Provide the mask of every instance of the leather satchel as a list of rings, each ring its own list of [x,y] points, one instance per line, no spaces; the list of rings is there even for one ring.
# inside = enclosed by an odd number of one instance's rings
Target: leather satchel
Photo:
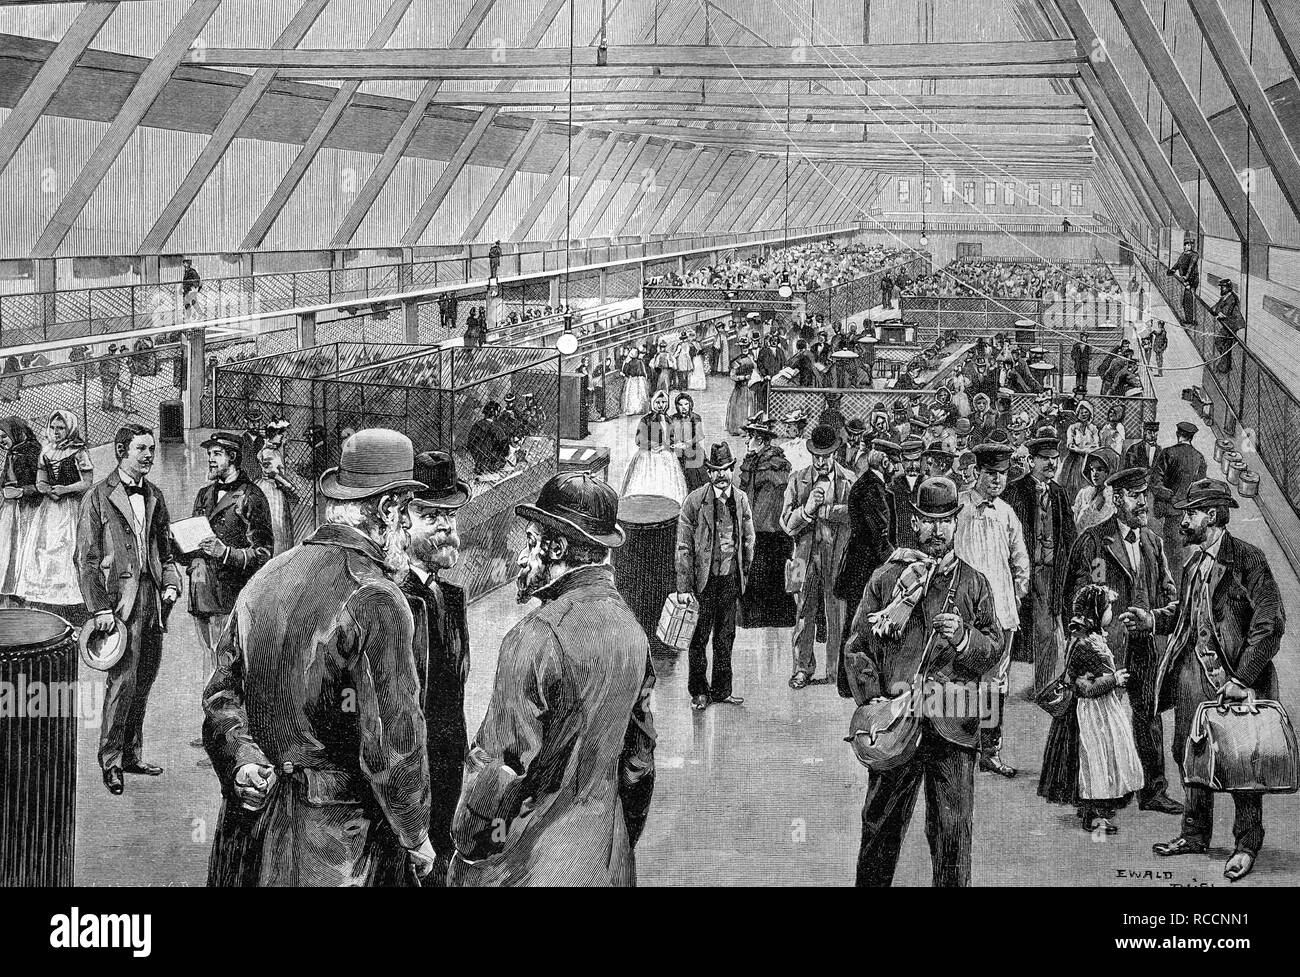
[[[884,772],[906,763],[916,752],[922,736],[922,725],[916,709],[920,679],[939,633],[932,630],[908,689],[895,696],[874,698],[857,707],[850,721],[849,735],[845,737],[859,762],[874,773]],[[941,613],[949,612],[955,600],[959,571],[955,571]],[[917,607],[912,613],[921,613]]]
[[[1034,702],[1054,719],[1060,718],[1068,713],[1075,703],[1075,686],[1069,675],[1070,654],[1067,654],[1062,671],[1053,681],[1035,695]]]
[[[1186,745],[1183,767],[1185,782],[1202,786],[1216,792],[1247,791],[1270,793],[1293,793],[1300,787],[1300,753],[1295,732],[1285,708],[1276,700],[1257,700],[1252,689],[1245,700],[1230,702],[1223,699],[1200,703],[1194,716]]]

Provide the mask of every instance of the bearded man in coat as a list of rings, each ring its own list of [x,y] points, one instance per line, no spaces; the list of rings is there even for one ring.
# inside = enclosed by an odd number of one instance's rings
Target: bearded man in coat
[[[412,649],[414,624],[409,605],[395,580],[407,572],[405,508],[412,491],[426,486],[413,478],[414,451],[405,435],[385,429],[364,429],[343,442],[340,465],[322,474],[319,488],[326,501],[323,525],[304,543],[273,559],[242,589],[218,647],[218,663],[203,695],[203,742],[222,786],[223,799],[209,867],[209,886],[348,886],[413,884],[433,870],[436,855],[429,839],[430,791],[425,720],[421,710],[419,680]]]
[[[456,851],[448,878],[449,887],[534,886],[635,886],[634,847],[648,814],[654,779],[654,729],[649,703],[655,679],[646,635],[615,586],[608,555],[625,540],[617,521],[618,495],[607,483],[585,472],[564,472],[544,483],[535,504],[518,504],[514,511],[527,521],[527,547],[519,555],[518,599],[522,604],[536,597],[543,603],[508,632],[502,641],[491,701],[466,761],[464,784],[451,829]]]
[[[458,479],[452,454],[432,450],[416,456],[414,476],[428,487],[417,492],[407,507],[411,527],[407,538],[411,569],[401,584],[414,618],[413,652],[422,692],[420,699],[426,725],[431,794],[430,837],[438,862],[425,885],[443,886],[454,850],[450,830],[461,787],[468,740],[464,708],[464,689],[470,666],[465,590],[439,578],[440,573],[452,569],[459,560],[460,544],[455,513],[471,498],[468,484]]]

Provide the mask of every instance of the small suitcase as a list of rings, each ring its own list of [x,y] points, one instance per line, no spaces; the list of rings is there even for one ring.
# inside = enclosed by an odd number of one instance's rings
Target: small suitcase
[[[669,593],[663,606],[656,631],[656,638],[665,645],[678,651],[688,650],[699,616],[699,607],[697,602],[683,602],[676,593]]]

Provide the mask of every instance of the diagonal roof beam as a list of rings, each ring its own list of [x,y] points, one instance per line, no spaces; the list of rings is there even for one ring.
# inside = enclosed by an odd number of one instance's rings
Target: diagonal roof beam
[[[1283,53],[1290,65],[1292,73],[1300,80],[1300,7],[1292,0],[1260,0],[1263,8],[1272,26]]]
[[[639,161],[645,152],[649,142],[650,136],[641,136],[631,147],[618,167],[579,233],[580,238],[590,237],[599,225],[632,169]]]
[[[151,254],[161,251],[206,182],[276,76],[276,68],[260,68],[255,71],[239,94],[227,109],[202,150],[137,248],[138,253]],[[272,45],[273,49],[289,49],[299,44],[328,4],[330,0],[305,0]]]
[[[461,243],[469,243],[479,234],[530,152],[547,127],[547,121],[538,119],[534,122],[501,169],[491,189],[472,217],[461,235]]]
[[[474,149],[493,123],[500,109],[498,105],[486,105],[471,128],[472,145],[459,147],[420,207],[403,237],[403,246],[411,246],[422,237],[435,214],[471,156]],[[547,4],[538,14],[525,36],[523,46],[536,46],[567,0],[548,0]],[[439,93],[440,83],[429,83],[421,94],[427,94],[431,104]],[[502,81],[494,88],[497,94],[507,94],[514,86],[514,82]]]
[[[117,2],[91,2],[85,4],[0,126],[0,174],[4,171],[13,157],[82,55],[117,7]]]
[[[759,189],[765,186],[768,179],[781,164],[781,160],[774,157],[760,157],[746,173],[746,179],[750,181],[747,187],[743,182],[728,201],[726,206],[717,216],[717,222],[722,229],[731,230],[742,212],[753,199]]]
[[[1134,182],[1135,194],[1140,191],[1152,205],[1151,209],[1160,215],[1157,223],[1179,224],[1189,211],[1195,227],[1195,212],[1188,207],[1186,212],[1176,213],[1164,194],[1149,192],[1154,188],[1158,189],[1148,170],[1140,174],[1137,167],[1145,165],[1128,136],[1128,132],[1113,114],[1113,109],[1106,100],[1103,92],[1095,101],[1087,84],[1079,84],[1080,94],[1095,107],[1096,115],[1095,128],[1098,144],[1104,143],[1114,160],[1123,160],[1122,169],[1128,180]]]
[[[556,216],[547,235],[547,240],[557,240],[563,234],[568,239],[566,229],[569,225],[573,214],[581,208],[582,201],[603,170],[617,144],[619,137],[617,133],[609,133],[593,159],[589,162],[577,178],[577,183],[570,186],[566,195],[566,205]]]
[[[628,202],[614,228],[613,237],[621,236],[643,201],[650,188],[657,185],[658,178],[672,153],[674,148],[674,143],[668,143],[661,148],[658,154],[649,165],[649,179],[638,180],[638,187]]]
[[[736,171],[726,185],[717,193],[713,202],[709,209],[694,225],[694,229],[698,231],[708,231],[711,224],[726,204],[732,202],[733,196],[742,181],[747,177],[751,175],[750,168],[756,160],[751,156],[738,156]]]
[[[383,152],[377,164],[345,214],[329,245],[333,249],[345,248],[351,241],[357,230],[397,166],[422,122],[434,96],[442,85],[442,79],[438,78],[426,82],[410,106],[405,117]],[[449,51],[459,52],[467,47],[473,36],[497,0],[475,0],[448,44]],[[359,52],[378,56],[383,52]]]
[[[696,166],[706,151],[703,147],[692,150],[686,160],[682,163],[665,190],[660,191],[649,212],[645,215],[640,236],[644,238],[654,234],[656,227],[689,174]]]
[[[667,226],[666,231],[669,235],[678,233],[687,218],[692,212],[696,204],[708,188],[716,179],[723,168],[733,155],[732,151],[718,153],[717,157],[705,174],[694,186],[685,197],[682,205]]]
[[[239,250],[249,251],[260,247],[270,229],[299,184],[324,143],[361,87],[361,82],[354,80],[341,83],[292,162],[242,241]],[[380,49],[390,40],[413,0],[393,0],[366,43],[366,49]]]
[[[511,234],[511,240],[515,242],[525,241],[547,205],[552,198],[569,169],[568,152],[560,156],[543,185],[535,195],[532,201]],[[604,141],[598,135],[586,141],[598,145]],[[585,145],[580,145],[574,155],[575,159],[584,151]],[[573,137],[579,139],[586,133],[579,133]]]
[[[735,223],[735,229],[741,231],[751,230],[759,218],[766,213],[768,208],[785,186],[784,159],[776,158],[776,164],[764,181],[764,189],[756,193],[741,209]],[[798,174],[796,167],[796,179]]]
[[[1089,108],[1098,124],[1103,116],[1119,141],[1128,140],[1122,148],[1136,154],[1169,209],[1183,226],[1197,227],[1196,213],[1187,198],[1168,160],[1162,153],[1121,75],[1108,57],[1097,57],[1081,68],[1081,78],[1074,82],[1075,91],[1090,104]],[[1092,24],[1079,0],[1055,0],[1055,4],[1080,46],[1092,51],[1104,50]]]
[[[1229,159],[1207,121],[1142,0],[1110,0],[1128,34],[1131,42],[1143,61],[1197,162],[1241,240],[1250,239],[1262,244],[1271,242],[1271,236],[1245,192]]]
[[[1220,5],[1218,0],[1187,0],[1208,47],[1237,103],[1247,120],[1282,192],[1296,217],[1300,219],[1300,162],[1292,141],[1284,130],[1271,103]]]
[[[193,0],[139,79],[106,133],[100,140],[36,241],[30,256],[35,259],[53,257],[76,219],[80,216],[91,196],[120,154],[193,42],[219,7],[221,0]]]

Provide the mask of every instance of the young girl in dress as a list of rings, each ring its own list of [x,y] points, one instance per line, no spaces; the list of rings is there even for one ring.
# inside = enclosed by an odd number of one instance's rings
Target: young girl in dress
[[[84,606],[75,559],[79,502],[93,482],[93,467],[75,415],[66,411],[56,411],[51,417],[37,477],[37,489],[43,498],[34,516],[23,546],[17,595],[26,601],[59,614],[76,626],[89,616]]]
[[[1082,532],[1109,519],[1116,511],[1113,501],[1112,489],[1105,484],[1114,466],[1111,460],[1114,454],[1107,449],[1099,449],[1087,458],[1084,471],[1090,483],[1078,492],[1074,501],[1073,512],[1077,531]]]
[[[16,416],[0,419],[0,484],[3,488],[3,497],[0,501],[0,606],[21,603],[16,597],[22,549],[30,526],[42,497],[37,488],[37,478],[40,465],[41,445],[27,424]]]
[[[1066,438],[1067,458],[1058,477],[1059,484],[1066,489],[1067,497],[1075,497],[1086,484],[1085,467],[1088,456],[1100,446],[1099,432],[1093,421],[1093,409],[1087,401],[1080,401],[1075,408],[1076,422],[1070,425]]]
[[[1046,744],[1038,793],[1050,802],[1074,805],[1085,830],[1115,834],[1119,829],[1113,822],[1116,813],[1143,786],[1144,776],[1134,741],[1131,710],[1126,688],[1129,677],[1128,669],[1117,669],[1106,639],[1106,628],[1110,623],[1115,592],[1098,584],[1086,584],[1075,596],[1066,653],[1066,675],[1073,684],[1075,702],[1062,716],[1053,719]]]

